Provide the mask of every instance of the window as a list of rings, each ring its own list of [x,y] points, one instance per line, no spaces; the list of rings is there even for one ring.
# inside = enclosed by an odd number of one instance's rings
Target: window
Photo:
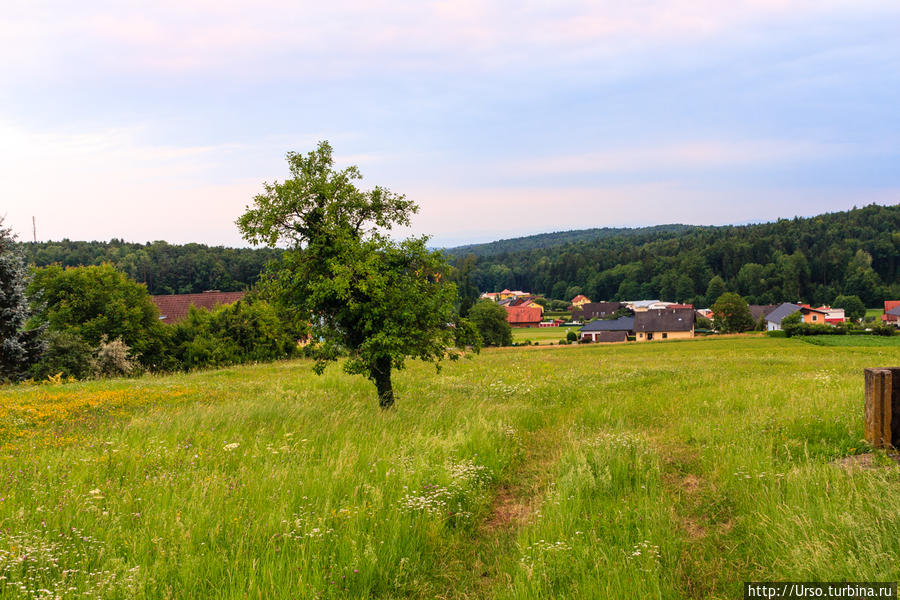
[[[662,334],[662,338],[665,339],[667,339],[667,332],[663,332]]]
[[[817,319],[817,315],[812,315],[812,321],[816,321]]]

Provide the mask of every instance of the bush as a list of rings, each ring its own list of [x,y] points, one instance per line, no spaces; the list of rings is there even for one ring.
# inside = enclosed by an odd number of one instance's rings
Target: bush
[[[191,307],[185,320],[173,326],[170,352],[178,367],[185,370],[214,366],[222,366],[250,362],[269,361],[289,357],[298,352],[298,341],[295,333],[279,319],[273,306],[261,300],[252,301],[242,300],[234,304],[221,306],[212,311]]]
[[[64,378],[86,379],[93,374],[93,352],[91,346],[79,336],[67,331],[50,331],[45,333],[46,348],[41,358],[31,369],[32,378],[41,380],[61,373]]]
[[[896,334],[896,330],[893,326],[880,324],[882,325],[873,326],[872,331],[872,335],[888,336],[892,336]]]
[[[469,311],[468,318],[477,328],[484,345],[489,346],[506,346],[512,344],[512,331],[507,319],[507,312],[503,307],[490,300],[480,300]]]
[[[766,331],[765,335],[768,337],[777,338],[784,338],[788,337],[785,331],[781,330],[769,330],[771,331]]]
[[[97,351],[93,366],[94,374],[99,377],[107,377],[126,376],[135,372],[135,365],[129,358],[129,347],[119,338],[111,341],[102,340]]]
[[[570,342],[574,342],[578,339],[578,335],[573,331],[568,331],[566,335],[566,340]]]

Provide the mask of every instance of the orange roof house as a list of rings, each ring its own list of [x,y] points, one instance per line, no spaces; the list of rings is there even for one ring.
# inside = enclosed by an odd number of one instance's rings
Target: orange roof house
[[[187,317],[190,306],[211,310],[220,305],[233,304],[244,297],[245,292],[229,292],[209,291],[204,293],[190,294],[158,295],[151,296],[152,301],[156,304],[160,312],[160,319],[163,323],[172,324],[176,323]]]
[[[882,321],[886,323],[897,324],[900,320],[900,316],[893,314],[889,314],[889,312],[896,312],[896,309],[900,308],[900,300],[895,300],[891,301],[884,301],[884,313],[881,317]]]
[[[571,305],[574,307],[579,307],[583,305],[591,302],[589,298],[581,294],[579,294],[571,300]]]
[[[520,305],[518,306],[503,306],[507,312],[507,321],[513,327],[538,327],[542,319],[542,312],[540,306],[526,306]]]

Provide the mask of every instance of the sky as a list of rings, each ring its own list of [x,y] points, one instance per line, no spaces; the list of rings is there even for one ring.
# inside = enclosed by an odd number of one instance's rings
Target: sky
[[[34,216],[38,240],[124,240],[244,246],[234,222],[264,184],[287,177],[286,152],[310,152],[320,139],[331,141],[338,166],[359,165],[364,187],[385,186],[412,199],[421,207],[410,228],[397,234],[431,235],[433,245],[449,246],[558,230],[671,223],[716,224],[757,222],[900,201],[900,4],[894,0],[792,0],[476,1],[288,0],[155,0],[71,1],[4,0],[0,43],[0,214],[21,238],[31,240]]]

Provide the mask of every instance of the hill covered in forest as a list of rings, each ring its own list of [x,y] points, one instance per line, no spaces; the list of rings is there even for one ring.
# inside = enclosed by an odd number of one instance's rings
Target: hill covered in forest
[[[900,205],[888,206],[874,205],[807,218],[783,219],[769,223],[735,226],[698,227],[673,225],[627,230],[589,230],[528,237],[446,250],[458,268],[460,287],[481,290],[520,289],[566,301],[581,292],[595,300],[618,300],[651,298],[707,305],[723,290],[738,292],[752,302],[765,303],[796,301],[831,303],[837,295],[858,295],[867,306],[878,306],[884,299],[900,298]]]

